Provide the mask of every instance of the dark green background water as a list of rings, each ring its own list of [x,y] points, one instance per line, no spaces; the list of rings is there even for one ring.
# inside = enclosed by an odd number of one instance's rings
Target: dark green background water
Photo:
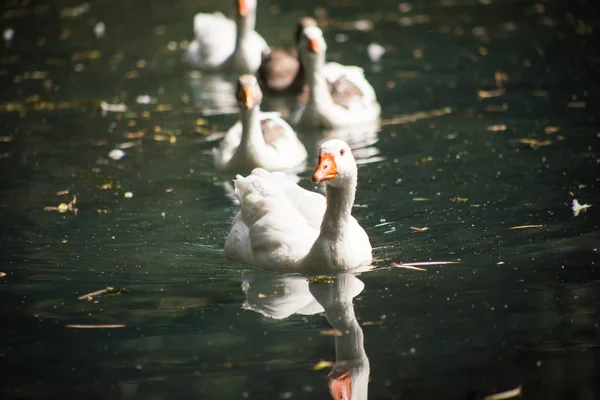
[[[370,365],[369,399],[465,399],[522,386],[525,399],[595,399],[600,397],[600,293],[598,199],[599,160],[598,9],[582,1],[424,0],[405,3],[360,0],[291,2],[260,0],[257,30],[273,45],[290,44],[292,23],[322,6],[330,15],[325,31],[330,59],[364,67],[381,103],[384,121],[408,114],[427,118],[390,121],[355,150],[361,162],[355,216],[369,233],[379,269],[358,276],[365,286],[352,305],[349,275],[307,285],[304,277],[275,277],[226,260],[221,249],[236,209],[224,186],[233,176],[214,174],[207,135],[228,129],[237,115],[208,115],[203,80],[181,64],[182,47],[191,37],[194,12],[231,9],[227,1],[94,0],[71,16],[64,10],[82,3],[66,1],[4,1],[1,30],[14,29],[14,39],[3,42],[0,70],[1,201],[0,282],[0,397],[7,399],[83,398],[106,399],[311,399],[328,397],[327,376],[330,369],[312,370],[320,360],[336,361],[335,338],[320,332],[344,322]],[[242,280],[251,302],[281,298],[288,302],[290,317],[275,320],[243,308]],[[386,267],[392,262],[453,261],[461,263],[419,271]],[[315,164],[316,143],[325,133],[307,129],[298,132],[310,151],[308,175]],[[121,295],[99,297],[97,304],[77,297],[108,286],[129,290]],[[481,99],[478,90],[496,90],[496,72],[507,74],[504,95]],[[324,305],[332,326],[322,313],[293,314],[303,300]],[[388,49],[379,66],[370,62],[365,49],[373,41]],[[63,190],[76,194],[78,214],[43,210],[72,199]],[[128,113],[100,112],[101,101],[126,104]],[[121,329],[73,329],[68,324],[125,324]],[[108,153],[125,142],[134,142],[120,161],[109,159]],[[571,199],[594,205],[587,212],[573,217]],[[355,20],[372,20],[373,30],[357,32],[349,25]],[[268,98],[268,108],[290,106],[292,98]],[[551,141],[531,149],[521,139]],[[449,115],[415,114],[450,107]],[[152,96],[155,104],[137,104],[139,95]],[[105,36],[96,38],[93,27],[105,23]],[[131,140],[126,134],[140,131],[145,137]],[[508,230],[519,225],[543,225],[536,228]],[[289,282],[300,282],[299,298]],[[506,130],[489,130],[495,125],[506,125]],[[409,227],[430,228],[419,233]]]

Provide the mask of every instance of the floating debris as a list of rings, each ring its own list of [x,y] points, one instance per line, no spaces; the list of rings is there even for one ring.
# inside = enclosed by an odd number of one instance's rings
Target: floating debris
[[[4,272],[0,272],[0,278],[3,277],[7,276],[6,275],[6,273]]]
[[[365,326],[371,326],[382,325],[384,324],[384,320],[382,318],[381,320],[367,321],[362,322],[362,325]]]
[[[526,225],[516,226],[508,228],[506,229],[509,230],[523,229],[540,228],[544,226],[540,224],[539,224],[535,225]]]
[[[10,42],[13,39],[15,31],[11,28],[6,28],[3,33],[3,37],[6,42]]]
[[[336,329],[331,329],[327,330],[321,330],[320,333],[321,335],[330,336],[340,337],[344,335],[343,334],[340,330]]]
[[[479,99],[484,99],[502,96],[507,92],[504,88],[498,88],[498,89],[487,91],[482,90],[478,90],[477,95]]]
[[[408,265],[404,265],[401,263],[394,263],[393,261],[391,265],[392,267],[401,268],[415,270],[422,271],[426,272],[427,270],[423,268],[416,267]]]
[[[524,138],[518,139],[518,143],[524,144],[528,147],[534,149],[542,146],[546,146],[551,144],[553,142],[550,140],[546,140],[540,141],[536,139]]]
[[[488,395],[483,397],[482,400],[503,400],[513,398],[521,395],[522,393],[522,385],[519,385],[514,389],[494,394]]]
[[[136,97],[136,102],[139,104],[150,104],[152,101],[152,97],[148,95],[140,95]]]
[[[544,132],[547,134],[551,134],[559,131],[560,129],[559,127],[553,126],[547,126],[544,128]]]
[[[445,108],[430,111],[426,111],[418,112],[411,114],[407,114],[398,116],[391,119],[381,121],[381,126],[390,125],[394,125],[403,124],[411,122],[414,122],[425,119],[435,117],[451,114],[453,112],[452,108],[448,107],[443,107]]]
[[[371,61],[375,63],[379,62],[386,51],[384,47],[381,45],[377,43],[373,42],[374,43],[370,43],[367,47],[367,53]]]
[[[118,296],[125,293],[131,293],[131,291],[127,289],[123,288],[119,289],[115,289],[112,287],[105,287],[107,288],[103,289],[83,295],[78,297],[78,300],[86,300],[90,301],[94,300],[94,298],[101,295],[112,296]]]
[[[125,198],[129,199],[133,197],[133,193],[131,192],[125,192],[124,195]]]
[[[419,262],[401,263],[403,262],[398,263],[392,262],[391,267],[395,267],[402,268],[423,270],[415,267],[425,266],[446,265],[453,264],[457,264],[460,262],[454,261],[430,261],[428,262]]]
[[[73,195],[73,199],[68,204],[66,203],[61,203],[57,206],[48,206],[44,207],[44,211],[57,211],[61,213],[72,212],[76,215],[78,210],[75,206],[77,200],[75,195]]]
[[[104,23],[103,22],[99,22],[95,24],[94,29],[94,33],[97,38],[101,38],[104,37],[106,29],[106,27]]]
[[[577,199],[573,199],[572,204],[573,217],[574,216],[578,216],[580,212],[586,212],[588,208],[592,207],[593,206],[589,204],[585,204],[581,205],[578,201]]]
[[[119,160],[125,156],[126,154],[123,150],[119,149],[114,149],[109,152],[108,157],[109,157],[114,160]]]
[[[11,142],[13,140],[13,136],[11,135],[9,136],[0,136],[0,142]]]
[[[61,18],[75,18],[80,16],[83,14],[88,12],[90,8],[90,4],[88,3],[82,3],[81,5],[73,7],[68,8],[64,8],[60,10],[60,14]]]
[[[114,104],[110,104],[105,101],[102,101],[100,105],[102,111],[107,112],[123,112],[127,111],[127,107],[126,105],[122,103]]]
[[[421,227],[423,228],[418,227],[410,226],[412,227],[408,227],[412,230],[418,232],[423,232],[429,229],[428,227]]]
[[[323,360],[314,365],[312,369],[315,370],[319,370],[327,368],[333,366],[333,362],[329,361],[325,361]]]
[[[507,125],[505,124],[499,124],[497,125],[492,125],[487,127],[487,130],[490,131],[495,132],[502,131],[506,131],[507,129]]]
[[[106,329],[123,328],[127,326],[123,324],[122,324],[70,324],[66,325],[67,328],[88,329]]]
[[[463,198],[461,197],[457,196],[449,199],[451,202],[456,203],[464,203],[468,202],[468,198]]]
[[[78,297],[78,300],[87,300],[89,301],[93,299],[93,297],[106,293],[109,291],[111,291],[115,289],[112,287],[105,287],[107,288],[103,289],[86,294]]]
[[[426,201],[430,200],[429,198],[421,197],[416,197],[411,200],[416,201]]]

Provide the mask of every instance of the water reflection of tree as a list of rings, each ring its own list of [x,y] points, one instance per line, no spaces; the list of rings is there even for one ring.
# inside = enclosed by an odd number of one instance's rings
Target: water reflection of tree
[[[364,288],[364,283],[353,274],[342,273],[324,278],[314,279],[298,276],[259,277],[261,279],[245,280],[242,287],[246,295],[245,308],[275,319],[284,319],[294,314],[311,315],[324,312],[327,320],[334,329],[336,360],[328,377],[329,391],[335,400],[349,399],[356,400],[367,399],[370,367],[364,347],[364,335],[354,313],[353,300]]]

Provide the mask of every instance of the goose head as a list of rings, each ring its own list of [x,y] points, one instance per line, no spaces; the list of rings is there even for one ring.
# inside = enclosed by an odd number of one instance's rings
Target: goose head
[[[320,147],[319,152],[319,160],[318,165],[312,177],[312,182],[325,182],[329,185],[335,187],[351,187],[356,185],[357,175],[357,165],[350,148],[346,142],[336,139],[324,142]]]
[[[262,100],[263,96],[256,77],[248,74],[240,76],[237,81],[236,98],[239,105],[242,110],[250,110],[257,106],[259,106]]]
[[[255,13],[257,5],[257,0],[235,0],[235,10],[237,18],[245,18]]]
[[[296,45],[299,45],[304,29],[310,26],[317,26],[317,22],[314,18],[308,17],[303,17],[297,22],[296,27],[295,34],[294,36]]]
[[[299,42],[299,50],[301,61],[305,66],[314,68],[316,66],[325,64],[325,55],[327,48],[327,46],[323,36],[322,30],[316,26],[307,26],[302,31]]]

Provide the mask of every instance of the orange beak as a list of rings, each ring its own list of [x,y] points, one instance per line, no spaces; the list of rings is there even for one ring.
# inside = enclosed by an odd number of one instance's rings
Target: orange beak
[[[351,376],[349,371],[342,371],[332,374],[329,378],[329,382],[328,384],[331,396],[335,400],[350,400],[352,392],[351,389]]]
[[[317,167],[312,177],[312,182],[321,182],[331,180],[336,178],[337,172],[335,160],[333,154],[329,153],[324,153],[319,155],[319,162]]]
[[[312,39],[308,39],[308,50],[316,54],[320,52],[320,47],[319,42],[317,39],[311,38]]]
[[[242,104],[245,109],[249,110],[254,106],[255,100],[253,95],[250,90],[250,88],[244,87],[245,88],[241,88],[241,90],[240,99]]]
[[[240,15],[244,17],[247,16],[248,12],[248,5],[246,0],[237,0],[238,11]]]

